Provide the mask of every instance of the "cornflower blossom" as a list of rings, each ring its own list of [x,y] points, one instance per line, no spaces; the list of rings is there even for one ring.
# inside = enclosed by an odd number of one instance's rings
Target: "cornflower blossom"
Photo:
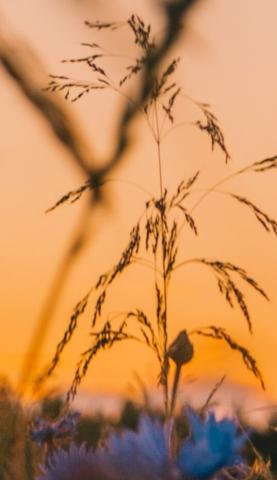
[[[138,432],[127,431],[122,434],[114,434],[110,436],[106,443],[105,447],[99,449],[94,452],[86,450],[84,446],[78,447],[72,444],[68,452],[61,449],[58,450],[51,456],[43,470],[43,475],[36,480],[177,480],[180,478],[176,467],[170,459],[169,451],[165,431],[160,423],[152,421],[148,416],[142,416],[139,425]]]
[[[42,467],[42,476],[37,477],[36,480],[113,480],[103,474],[102,475],[101,466],[97,457],[94,453],[86,449],[84,445],[78,446],[71,444],[68,451],[61,449],[56,450],[51,456],[44,467]]]
[[[109,438],[104,449],[100,453],[103,459],[104,470],[111,475],[114,480],[174,480],[180,478],[177,469],[169,451],[168,444],[169,444],[168,437],[166,430],[159,422],[151,420],[148,416],[143,415],[140,420],[139,427],[137,432],[129,431],[123,433],[122,435],[114,434]]]
[[[236,423],[232,420],[227,418],[217,421],[213,413],[209,413],[206,419],[202,420],[197,414],[188,408],[187,415],[191,430],[191,438],[185,441],[181,447],[177,460],[177,463],[182,473],[183,477],[206,478],[213,475],[224,467],[231,467],[242,463],[242,459],[239,453],[247,438],[245,434],[238,433]]]
[[[40,445],[52,443],[56,439],[60,439],[64,438],[71,437],[75,434],[76,429],[78,420],[80,415],[76,412],[71,412],[59,420],[52,423],[39,417],[34,420],[32,427],[30,430],[30,435],[32,440]]]

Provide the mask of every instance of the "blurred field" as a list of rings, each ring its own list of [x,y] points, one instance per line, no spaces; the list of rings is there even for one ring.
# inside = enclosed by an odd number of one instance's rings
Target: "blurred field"
[[[54,421],[60,417],[63,406],[63,401],[61,396],[54,394],[34,404],[28,404],[22,405],[8,385],[2,381],[0,391],[0,480],[33,480],[39,471],[39,466],[43,457],[43,448],[38,446],[31,441],[29,432],[34,418],[41,415],[45,420]],[[87,413],[82,413],[78,426],[75,438],[75,442],[79,444],[85,443],[94,448],[99,444],[112,429],[119,431],[127,429],[137,429],[138,420],[142,410],[155,418],[163,418],[163,410],[144,405],[129,399],[122,399],[122,406],[116,415],[106,415],[98,411],[93,412],[87,409]],[[277,417],[274,413],[269,420],[268,428],[258,431],[251,427],[251,440],[265,461],[271,460],[271,469],[273,474],[277,474]],[[182,439],[188,432],[186,423],[181,415],[177,416],[177,431]],[[255,458],[252,447],[248,445],[244,453],[245,459],[251,464]],[[69,442],[61,442],[60,446],[67,448]],[[242,417],[240,419],[245,428],[249,428]]]

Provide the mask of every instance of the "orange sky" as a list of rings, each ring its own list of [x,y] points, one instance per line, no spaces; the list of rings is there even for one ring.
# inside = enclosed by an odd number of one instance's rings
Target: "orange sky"
[[[257,0],[205,0],[190,14],[187,38],[177,46],[182,59],[178,79],[185,93],[198,100],[209,102],[220,121],[232,158],[232,165],[225,170],[224,160],[218,150],[212,156],[209,142],[205,135],[189,127],[175,132],[163,145],[164,176],[171,189],[183,177],[187,177],[200,167],[203,172],[201,183],[202,189],[228,172],[277,152],[277,98],[276,94],[277,60],[275,52],[277,6],[275,0],[267,0],[266,6]],[[0,201],[1,225],[0,247],[1,255],[1,285],[0,308],[3,327],[0,342],[1,371],[15,381],[45,296],[78,217],[82,203],[64,207],[48,215],[43,213],[61,194],[78,186],[83,180],[68,160],[68,155],[50,134],[44,122],[21,96],[12,82],[0,70],[1,139],[0,143],[1,173]],[[245,323],[238,310],[230,310],[219,296],[213,277],[200,266],[191,266],[177,273],[170,291],[170,339],[181,329],[214,323],[224,326],[253,352],[264,374],[269,395],[277,400],[277,378],[275,373],[277,328],[276,321],[277,302],[276,287],[276,239],[262,230],[247,210],[219,197],[212,196],[194,213],[201,235],[195,240],[189,232],[184,239],[183,257],[204,256],[229,260],[244,267],[264,287],[271,299],[269,304],[245,288],[255,328],[253,337],[249,337]],[[0,13],[15,32],[30,42],[49,72],[61,74],[73,73],[72,69],[60,64],[60,59],[84,54],[79,42],[98,41],[83,25],[85,19],[121,20],[134,11],[143,15],[159,29],[160,20],[149,1],[73,0],[13,0],[9,2],[0,0]],[[48,361],[66,325],[72,308],[101,272],[117,260],[133,221],[140,214],[145,198],[142,193],[127,186],[111,186],[110,207],[92,221],[93,240],[83,253],[68,280],[50,329],[41,358],[41,366]],[[94,391],[125,391],[136,370],[149,384],[155,381],[157,371],[154,358],[140,346],[128,343],[98,357],[83,386]],[[107,152],[119,101],[109,93],[106,98],[90,96],[71,107],[92,146],[101,154]],[[197,377],[227,375],[242,384],[257,385],[236,355],[216,343],[197,341],[195,358],[187,368],[187,373]],[[142,124],[137,127],[135,146],[126,160],[112,176],[133,180],[154,192],[158,191],[156,163],[149,133]],[[111,292],[106,312],[134,308],[141,302],[151,311],[151,274],[137,267],[121,280]],[[276,195],[276,171],[259,175],[250,174],[227,185],[239,194],[245,194],[273,217],[277,218]],[[66,354],[55,379],[59,383],[69,383],[79,354],[88,344],[89,317],[82,321],[79,333]],[[177,115],[189,121],[196,112],[181,98]],[[127,48],[121,33],[115,49]]]

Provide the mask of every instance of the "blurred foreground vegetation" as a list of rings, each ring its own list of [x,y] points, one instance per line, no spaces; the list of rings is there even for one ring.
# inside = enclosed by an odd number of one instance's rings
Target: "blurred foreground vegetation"
[[[34,404],[28,404],[23,406],[7,383],[2,381],[0,387],[0,480],[33,480],[38,472],[39,466],[42,461],[43,449],[30,440],[30,427],[34,419],[39,416],[51,422],[60,418],[63,413],[64,402],[61,395],[55,393]],[[100,443],[113,428],[118,431],[126,429],[136,429],[141,411],[146,409],[132,400],[126,399],[118,415],[113,417],[104,414],[98,411],[81,415],[74,441],[79,445],[84,443],[93,448]],[[251,465],[255,459],[255,448],[265,462],[271,461],[272,474],[277,475],[277,415],[273,414],[267,430],[263,432],[252,430],[251,437],[252,445],[248,445],[243,455]],[[177,427],[180,437],[184,438],[189,431],[184,417],[179,416],[177,420]],[[147,412],[151,417],[164,418],[162,410],[148,408]],[[63,440],[61,446],[66,448],[70,440]],[[248,425],[243,426],[249,429]]]

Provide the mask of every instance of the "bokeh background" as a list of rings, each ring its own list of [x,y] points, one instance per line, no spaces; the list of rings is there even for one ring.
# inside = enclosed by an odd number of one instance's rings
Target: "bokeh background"
[[[203,0],[197,3],[188,16],[184,35],[173,53],[182,57],[177,77],[184,93],[197,100],[210,103],[220,122],[233,160],[227,168],[220,150],[211,153],[209,137],[189,126],[175,130],[164,143],[163,158],[164,178],[170,189],[201,167],[201,186],[205,188],[223,176],[245,165],[277,153],[276,125],[277,121],[277,58],[275,54],[277,5],[274,0],[263,2],[256,0]],[[0,152],[1,284],[0,307],[1,316],[0,357],[1,372],[16,385],[35,326],[65,250],[76,227],[85,199],[47,214],[43,212],[64,193],[79,186],[84,180],[64,149],[57,142],[46,123],[22,95],[7,75],[0,68],[0,115],[1,121]],[[277,400],[276,352],[277,324],[276,270],[277,266],[276,238],[262,230],[248,210],[220,196],[212,195],[194,212],[200,234],[196,240],[187,230],[183,240],[183,258],[203,256],[228,260],[242,266],[263,286],[270,298],[269,304],[245,288],[254,325],[254,334],[250,337],[245,322],[238,309],[230,310],[218,293],[213,276],[202,267],[192,265],[177,273],[170,289],[170,340],[182,329],[218,323],[229,329],[233,336],[251,350],[264,374],[267,388],[265,395],[236,354],[219,343],[197,339],[195,346],[195,357],[188,366],[183,381],[183,391],[193,388],[200,392],[225,373],[228,377],[227,396],[235,392],[243,403],[249,395],[262,406],[267,399]],[[130,54],[133,48],[126,41],[126,32],[122,31],[111,36],[89,30],[84,25],[84,20],[124,20],[133,12],[138,13],[158,31],[162,29],[163,21],[157,2],[121,0],[12,0],[8,2],[0,0],[0,21],[13,34],[30,44],[48,73],[72,75],[77,79],[89,78],[89,72],[83,68],[60,63],[61,59],[82,56],[84,52],[81,42],[95,41],[109,46],[115,52]],[[101,273],[115,262],[126,243],[129,230],[141,212],[146,199],[143,193],[126,184],[112,183],[106,191],[106,201],[92,212],[89,228],[90,238],[71,269],[53,316],[39,359],[40,368],[49,362],[75,305]],[[137,373],[147,385],[155,387],[158,369],[154,357],[141,346],[127,342],[97,356],[82,386],[83,391],[105,394],[127,394]],[[121,99],[113,93],[89,95],[70,107],[91,148],[101,159],[111,148]],[[154,193],[158,193],[157,163],[151,137],[143,122],[138,122],[133,132],[134,146],[111,177],[134,181]],[[112,288],[105,312],[130,309],[143,304],[148,312],[153,312],[152,273],[135,267]],[[245,195],[276,219],[276,172],[250,175],[228,182],[226,189]],[[89,314],[83,317],[78,332],[66,352],[53,381],[63,389],[69,385],[80,353],[89,345]],[[175,111],[179,119],[194,120],[201,114],[182,96]],[[114,59],[104,65],[117,77],[120,65]]]

